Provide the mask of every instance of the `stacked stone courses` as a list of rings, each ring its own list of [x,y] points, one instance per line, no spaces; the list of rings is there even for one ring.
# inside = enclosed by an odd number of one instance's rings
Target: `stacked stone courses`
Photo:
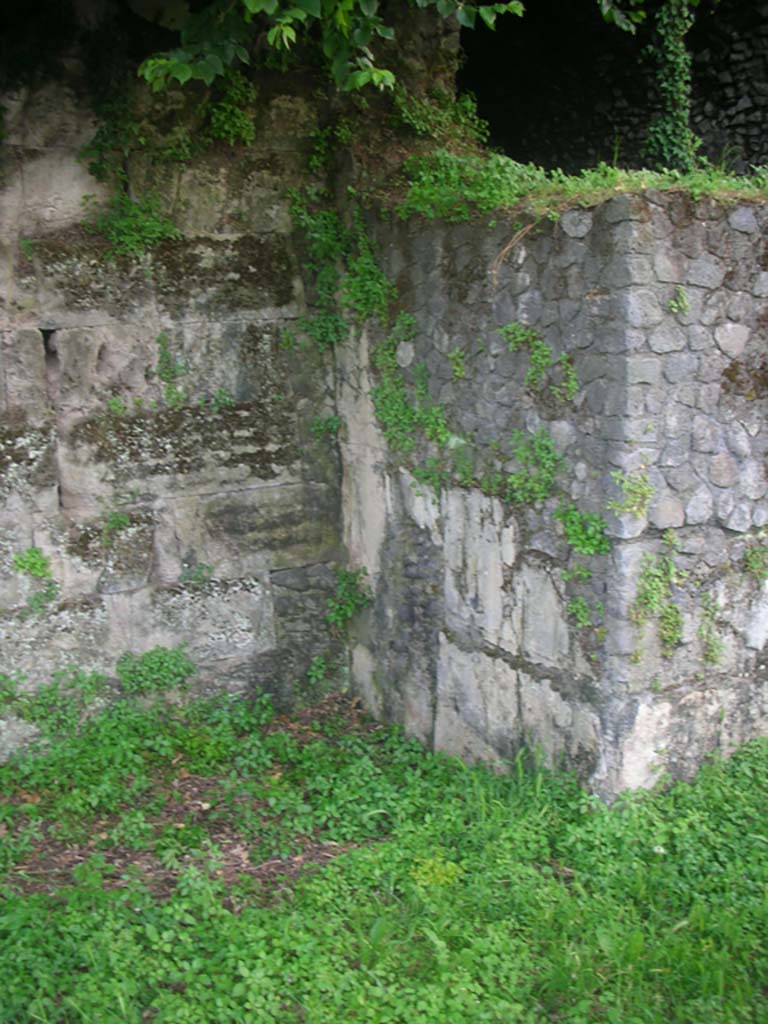
[[[551,761],[569,763],[606,796],[628,786],[651,785],[661,771],[688,776],[712,749],[726,749],[766,728],[763,650],[768,633],[768,603],[762,584],[744,570],[744,553],[768,521],[764,368],[768,299],[765,209],[652,192],[618,197],[593,210],[571,210],[555,225],[543,224],[509,249],[513,228],[403,226],[379,230],[390,273],[402,289],[404,307],[417,311],[418,340],[400,353],[403,369],[427,363],[432,398],[442,404],[455,434],[471,439],[479,464],[516,432],[549,431],[565,461],[559,477],[561,493],[538,506],[515,509],[477,490],[432,492],[404,471],[397,457],[380,464],[380,500],[388,512],[369,561],[382,585],[370,635],[357,653],[362,689],[379,712],[403,720],[415,734],[466,757],[508,757],[522,743],[542,748]],[[568,352],[581,386],[572,404],[524,387],[528,355],[510,352],[497,328],[514,320],[534,328],[556,356]],[[671,649],[662,644],[654,618],[638,624],[638,582],[647,559],[663,556],[673,542],[677,579],[669,594],[681,615],[681,635]],[[605,517],[613,544],[611,555],[586,557],[593,578],[576,589],[565,581],[574,561],[554,512],[563,500]],[[607,505],[622,498],[614,475],[646,475],[653,495],[644,514],[614,514]],[[605,610],[598,629],[579,628],[567,611],[574,593]],[[467,379],[454,380],[447,354],[463,348]],[[706,608],[716,608],[717,659],[705,632]],[[430,609],[410,626],[403,609]],[[399,621],[402,643],[388,644],[393,621]]]

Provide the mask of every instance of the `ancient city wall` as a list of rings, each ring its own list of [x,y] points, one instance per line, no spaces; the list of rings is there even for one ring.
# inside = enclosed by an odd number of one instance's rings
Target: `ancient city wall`
[[[336,665],[336,685],[346,683],[346,653],[325,619],[339,563],[368,570],[375,603],[357,619],[349,652],[352,686],[376,715],[397,721],[426,742],[469,758],[507,759],[525,745],[573,768],[601,794],[652,784],[662,772],[689,775],[711,750],[726,750],[766,729],[764,642],[768,639],[766,431],[768,296],[765,209],[655,193],[622,197],[530,227],[504,222],[455,225],[370,221],[386,272],[398,289],[397,307],[416,319],[396,350],[396,368],[411,398],[439,410],[446,436],[400,453],[387,443],[375,401],[382,371],[371,363],[387,332],[372,323],[331,354],[299,348],[311,279],[288,213],[286,186],[301,182],[316,114],[300,95],[267,96],[257,139],[245,154],[211,153],[192,164],[152,171],[171,203],[181,234],[140,259],[107,257],[105,242],[81,228],[83,196],[100,189],[76,155],[94,128],[71,94],[56,86],[7,100],[0,201],[2,308],[0,331],[0,672],[18,676],[29,693],[68,666],[112,674],[121,653],[184,644],[199,667],[200,688],[240,690],[263,686],[290,704],[314,657]],[[535,437],[555,473],[547,495],[524,493],[520,475]],[[0,722],[1,756],[33,732],[6,711]],[[18,557],[35,548],[50,560],[50,578],[19,570]],[[313,423],[334,413],[342,419],[340,442],[313,434]],[[535,352],[548,352],[541,375],[531,377]]]
[[[766,497],[765,344],[768,315],[768,274],[765,268],[766,210],[650,193],[616,198],[593,210],[574,210],[515,241],[513,227],[409,225],[379,230],[382,250],[405,307],[418,317],[415,336],[398,347],[398,362],[414,386],[421,373],[473,465],[460,489],[455,468],[445,475],[438,493],[420,471],[438,451],[429,445],[406,457],[394,457],[373,425],[371,336],[340,356],[339,402],[350,424],[344,448],[346,536],[352,560],[366,565],[377,583],[375,607],[353,653],[354,678],[373,710],[400,720],[421,739],[465,757],[509,758],[523,744],[541,748],[550,761],[571,764],[602,793],[652,783],[662,772],[687,775],[714,749],[726,750],[765,729],[768,596],[755,564],[768,514]],[[545,502],[510,503],[497,483],[521,468],[511,438],[546,431],[563,459],[552,495]],[[580,554],[568,544],[561,505],[604,518],[611,544],[606,554]],[[533,328],[552,354],[551,376],[529,387],[530,348],[512,353],[498,327],[516,322]],[[579,384],[572,400],[563,395],[555,360],[567,353]],[[645,498],[634,508],[631,485],[644,484]]]
[[[333,402],[327,363],[315,352],[296,357],[280,341],[305,311],[304,290],[284,192],[304,167],[306,139],[317,123],[306,102],[284,94],[272,98],[249,156],[235,162],[221,153],[187,167],[160,168],[183,234],[141,259],[107,257],[105,240],[82,230],[82,196],[101,190],[77,156],[95,127],[69,91],[55,85],[33,94],[22,90],[7,100],[0,219],[3,241],[0,346],[0,672],[19,677],[30,691],[69,666],[111,674],[121,653],[182,644],[199,667],[197,685],[235,690],[263,685],[290,701],[293,680],[304,676],[313,656],[327,648],[326,603],[336,584],[332,567],[342,556],[337,462],[331,445],[314,443],[310,423]],[[50,581],[18,568],[14,560],[34,547],[50,560]],[[0,750],[30,730],[16,721],[0,728]]]

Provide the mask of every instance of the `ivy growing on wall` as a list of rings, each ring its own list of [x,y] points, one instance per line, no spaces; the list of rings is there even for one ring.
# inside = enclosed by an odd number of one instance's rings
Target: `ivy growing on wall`
[[[659,166],[688,173],[693,171],[697,162],[696,155],[701,143],[690,128],[692,60],[684,39],[694,22],[694,11],[700,0],[665,0],[658,12],[655,24],[657,39],[650,49],[657,62],[656,82],[662,111],[649,127],[647,150],[650,160]]]

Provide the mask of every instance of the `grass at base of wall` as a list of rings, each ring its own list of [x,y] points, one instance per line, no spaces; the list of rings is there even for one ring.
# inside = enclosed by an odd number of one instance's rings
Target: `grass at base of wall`
[[[728,1024],[758,1020],[768,962],[765,901],[768,743],[755,743],[701,771],[695,783],[628,797],[609,809],[581,790],[571,777],[515,762],[504,776],[427,752],[396,730],[367,722],[353,703],[335,696],[291,719],[275,717],[266,698],[250,701],[225,697],[180,708],[130,698],[56,741],[0,770],[3,867],[0,918],[0,1022],[64,1024],[77,1021],[170,1023],[401,1024],[543,1024],[685,1024],[694,1020]]]

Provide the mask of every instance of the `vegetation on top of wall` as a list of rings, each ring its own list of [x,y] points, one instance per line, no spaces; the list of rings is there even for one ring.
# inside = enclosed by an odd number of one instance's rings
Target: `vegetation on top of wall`
[[[243,0],[243,5],[223,4],[215,0],[193,14],[188,13],[182,22],[179,48],[154,55],[143,62],[139,71],[154,89],[163,89],[173,82],[202,81],[209,85],[236,61],[250,63],[250,48],[257,42],[278,52],[288,52],[311,34],[319,37],[323,61],[335,85],[344,91],[353,91],[369,86],[382,90],[394,88],[396,79],[393,71],[377,63],[376,50],[380,52],[379,41],[392,41],[396,35],[392,17],[378,0],[347,0],[343,3],[322,3],[317,0]],[[435,7],[441,17],[455,18],[460,26],[473,27],[478,18],[491,29],[498,15],[509,13],[522,16],[523,6],[520,0],[472,5],[456,0],[414,0],[419,8]],[[617,7],[611,0],[600,0],[609,8]]]
[[[398,51],[396,45],[387,47],[404,28],[406,20],[378,0],[351,0],[323,3],[318,0],[242,0],[242,6],[223,0],[213,0],[196,6],[193,13],[188,5],[177,0],[158,0],[150,9],[152,19],[180,31],[180,48],[153,55],[144,61],[139,71],[155,89],[197,80],[210,84],[236,62],[249,63],[252,51],[271,51],[284,55],[311,42],[307,52],[318,54],[317,39],[322,61],[336,87],[348,92],[371,86],[383,90],[395,87],[395,72],[377,63],[384,47],[390,58]],[[509,14],[521,16],[525,8],[520,0],[489,3],[466,3],[461,0],[413,0],[413,7],[434,8],[441,18],[453,20],[462,28],[474,28],[477,23],[493,30],[498,16]],[[645,16],[643,0],[596,0],[604,19],[631,33]]]
[[[473,149],[488,142],[490,131],[487,122],[478,116],[475,98],[468,93],[456,97],[450,96],[438,88],[425,95],[412,95],[402,88],[397,88],[393,97],[396,125],[406,127],[417,136],[424,137],[439,145],[464,146]]]
[[[757,168],[752,176],[733,175],[706,163],[686,173],[675,170],[655,171],[649,170],[629,171],[603,163],[596,167],[571,176],[559,170],[547,171],[532,164],[521,164],[501,154],[456,153],[443,148],[433,152],[413,156],[406,160],[403,198],[395,201],[395,212],[402,220],[418,214],[430,219],[442,218],[450,222],[466,221],[477,215],[522,207],[533,216],[556,218],[569,207],[597,205],[621,192],[640,192],[651,189],[688,192],[695,198],[715,196],[725,201],[768,200],[768,168]]]

